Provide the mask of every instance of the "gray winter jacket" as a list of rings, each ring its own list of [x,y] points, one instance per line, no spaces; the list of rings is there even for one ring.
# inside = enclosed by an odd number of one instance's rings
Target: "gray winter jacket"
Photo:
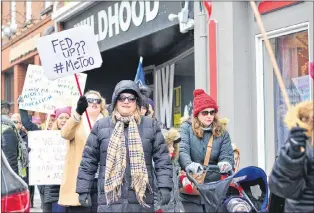
[[[115,126],[111,116],[97,121],[93,128],[91,133],[88,138],[85,148],[83,152],[83,156],[79,170],[77,181],[77,187],[76,192],[79,194],[86,193],[90,193],[91,186],[100,161],[100,169],[98,181],[98,212],[132,212],[153,211],[153,204],[154,202],[153,195],[147,191],[144,201],[150,206],[150,210],[139,205],[134,190],[130,188],[131,178],[128,156],[127,159],[127,166],[123,184],[121,190],[121,198],[112,204],[107,205],[104,189],[104,181],[107,150],[110,138]],[[154,186],[153,181],[153,171],[152,160],[154,161],[158,188],[172,188],[172,165],[168,154],[168,150],[163,136],[155,120],[143,116],[141,122],[138,126],[139,133],[141,137],[145,154],[145,161],[148,172],[149,182],[152,187]],[[128,135],[126,127],[125,131],[126,143]]]
[[[188,165],[193,162],[199,163],[203,165],[207,149],[207,145],[212,134],[212,130],[208,130],[204,131],[204,135],[202,139],[201,139],[194,135],[190,121],[186,121],[181,125],[180,130],[181,139],[180,146],[180,156],[179,161],[181,168],[185,170]],[[209,164],[216,165],[220,162],[228,162],[234,168],[234,158],[233,151],[229,134],[226,129],[219,137],[214,138],[210,159]],[[198,204],[201,204],[201,200],[199,196],[188,195],[180,193],[180,196],[183,202],[190,202]],[[207,173],[205,180],[207,182],[216,181],[220,179],[220,174],[216,173]]]
[[[289,143],[286,143],[280,152],[280,154],[276,160],[271,174],[269,180],[269,187],[271,192],[277,195],[286,199],[285,204],[285,212],[314,212],[314,148],[308,143],[307,145],[306,154],[297,159],[293,159],[288,155]]]

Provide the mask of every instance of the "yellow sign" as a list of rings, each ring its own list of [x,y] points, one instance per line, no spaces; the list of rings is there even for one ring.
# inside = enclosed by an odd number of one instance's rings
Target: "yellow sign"
[[[178,128],[180,126],[181,112],[181,86],[174,88],[175,103],[174,106],[174,127]]]

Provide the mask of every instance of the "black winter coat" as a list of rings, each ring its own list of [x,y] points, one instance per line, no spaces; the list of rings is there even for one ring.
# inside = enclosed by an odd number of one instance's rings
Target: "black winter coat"
[[[83,156],[79,170],[77,181],[77,187],[76,192],[79,194],[86,193],[90,193],[91,188],[98,165],[100,162],[100,169],[98,181],[98,212],[131,212],[154,211],[153,206],[154,201],[153,194],[147,190],[144,200],[150,207],[149,209],[142,207],[138,202],[134,190],[130,188],[131,178],[129,160],[127,156],[127,164],[126,173],[124,179],[124,183],[121,188],[121,198],[112,204],[107,205],[104,189],[104,181],[106,162],[106,158],[109,141],[115,126],[111,116],[97,121],[92,130],[88,138],[85,148],[83,152]],[[153,167],[152,162],[154,160],[156,176],[156,184],[158,188],[172,188],[172,166],[170,158],[168,154],[168,149],[160,129],[156,121],[147,117],[142,117],[141,122],[138,126],[139,133],[141,137],[144,151],[150,186],[154,189],[153,180]],[[127,128],[125,128],[126,144],[127,142]]]
[[[286,199],[285,204],[285,212],[314,212],[314,148],[309,143],[307,146],[306,153],[298,159],[293,159],[287,154],[289,149],[289,143],[286,143],[282,149],[276,161],[269,179],[269,187],[271,192],[281,197]]]
[[[19,174],[18,169],[18,148],[19,142],[17,134],[19,134],[14,130],[15,126],[8,116],[2,115],[1,116],[1,134],[2,132],[1,139],[1,147],[7,159],[9,164],[13,170],[16,174]]]

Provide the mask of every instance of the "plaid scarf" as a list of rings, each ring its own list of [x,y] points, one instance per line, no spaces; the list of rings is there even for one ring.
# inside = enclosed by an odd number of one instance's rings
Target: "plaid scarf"
[[[122,117],[119,113],[115,112],[113,114],[117,121],[109,142],[107,153],[106,161],[105,180],[104,187],[107,203],[109,204],[118,200],[121,196],[121,187],[122,185],[126,167],[126,155],[127,157],[126,148],[125,138],[124,131],[124,125],[128,123],[128,142],[127,142],[129,151],[130,163],[131,176],[132,180],[131,184],[131,188],[135,190],[136,195],[138,201],[142,206],[149,207],[144,201],[143,199],[145,196],[146,187],[148,186],[151,193],[152,190],[149,184],[148,176],[141,139],[138,130],[137,124],[134,116],[126,117]]]

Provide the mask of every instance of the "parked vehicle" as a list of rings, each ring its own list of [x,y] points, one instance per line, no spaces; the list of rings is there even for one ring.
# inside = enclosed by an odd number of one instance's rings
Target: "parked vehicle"
[[[13,171],[8,162],[2,150],[1,159],[1,212],[18,212],[29,213],[30,211],[30,196],[27,184]]]

